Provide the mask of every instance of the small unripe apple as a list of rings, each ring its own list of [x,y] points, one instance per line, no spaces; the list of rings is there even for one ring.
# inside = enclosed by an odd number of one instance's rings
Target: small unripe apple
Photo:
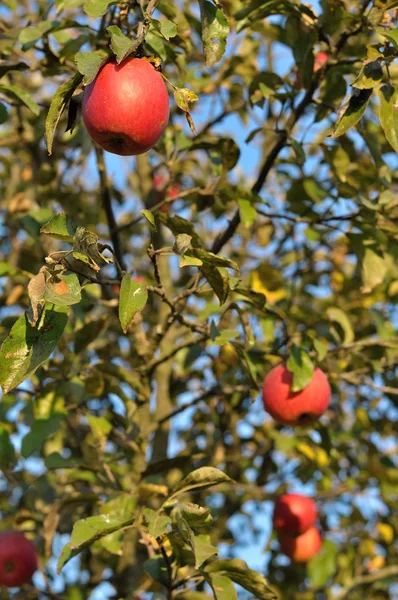
[[[25,537],[22,533],[13,531],[2,531],[0,534],[0,585],[8,587],[17,587],[30,582],[32,577],[38,566],[38,560],[35,547],[32,542]]]
[[[290,558],[292,562],[299,563],[308,562],[314,555],[318,553],[322,545],[322,539],[319,531],[316,527],[312,527],[297,537],[290,536],[286,534],[279,534],[278,538],[279,540],[282,552]]]
[[[328,381],[322,370],[317,367],[309,384],[302,390],[298,392],[292,392],[291,387],[293,379],[293,375],[287,368],[285,364],[280,364],[272,369],[266,377],[263,386],[263,400],[265,409],[278,423],[291,426],[300,425],[308,425],[318,420],[328,407],[331,399],[331,389]]]
[[[134,58],[127,58],[119,66],[114,59],[102,67],[94,81],[85,88],[82,109],[82,115],[87,130],[92,140],[105,150],[112,153],[125,156],[142,154],[152,148],[158,141],[162,135],[167,125],[169,117],[169,99],[167,89],[162,77],[147,60]]]
[[[301,494],[289,493],[279,497],[275,503],[273,517],[273,525],[276,531],[292,535],[298,535],[303,533],[315,524],[317,517],[317,510],[314,500]]]

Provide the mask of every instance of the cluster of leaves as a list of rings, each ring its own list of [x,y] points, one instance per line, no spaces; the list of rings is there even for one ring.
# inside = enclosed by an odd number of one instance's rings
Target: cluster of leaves
[[[0,382],[4,391],[0,408],[0,466],[6,478],[0,495],[1,527],[19,527],[36,536],[50,586],[38,584],[40,598],[52,598],[51,582],[61,586],[66,597],[81,600],[108,581],[119,597],[202,600],[244,597],[305,599],[363,597],[363,586],[372,586],[374,597],[393,598],[392,582],[398,554],[396,429],[397,411],[397,184],[396,57],[395,3],[322,0],[320,14],[306,4],[282,0],[147,2],[108,2],[104,0],[62,0],[31,3],[6,0],[0,27],[0,123],[0,183],[3,223],[0,233],[1,323]],[[133,170],[96,152],[78,119],[80,93],[110,56],[120,62],[132,52],[153,61],[171,84],[176,102],[167,131],[153,155],[139,157]],[[246,560],[263,570],[257,549],[275,495],[305,483],[318,500],[325,541],[321,552],[305,568],[286,564],[273,537],[269,538],[267,580],[240,560],[247,544],[256,548]],[[266,372],[283,358],[294,375],[293,391],[307,386],[317,362],[328,375],[334,392],[332,407],[314,429],[289,430],[265,417],[256,399]],[[60,576],[55,574],[50,559],[62,533],[71,536],[59,559]],[[329,55],[322,68],[313,68],[319,50]],[[154,177],[163,176],[164,190],[155,190]],[[66,562],[79,555],[79,572]],[[171,195],[171,186],[179,184],[178,198]]]

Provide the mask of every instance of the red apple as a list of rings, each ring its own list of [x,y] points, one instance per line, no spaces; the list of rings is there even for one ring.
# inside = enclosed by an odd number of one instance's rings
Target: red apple
[[[169,99],[166,86],[161,76],[149,62],[143,59],[128,58],[118,65],[114,59],[104,65],[93,82],[86,87],[84,93],[82,112],[84,123],[91,138],[106,151],[123,156],[142,154],[152,148],[158,141],[162,135],[167,125],[169,117]]]
[[[0,585],[8,587],[16,587],[30,582],[33,574],[37,570],[38,562],[35,546],[22,533],[13,531],[2,531],[0,534]]]
[[[289,493],[283,495],[278,498],[275,504],[273,516],[273,525],[276,531],[283,533],[294,535],[302,534],[315,524],[317,517],[317,511],[315,503],[312,498],[299,494]]]
[[[314,72],[316,72],[320,69],[321,69],[323,65],[327,62],[328,58],[328,54],[324,52],[319,52],[315,55],[314,68]]]
[[[293,375],[287,368],[285,364],[280,364],[269,372],[265,379],[263,387],[263,400],[265,409],[275,420],[281,424],[293,426],[296,425],[307,425],[317,420],[325,411],[330,403],[331,395],[331,391],[329,383],[325,375],[321,369],[315,368],[312,380],[304,389],[298,392],[292,392],[291,387]]]
[[[322,545],[322,539],[319,531],[316,527],[312,527],[301,535],[297,537],[290,536],[286,534],[280,534],[278,538],[279,540],[282,552],[290,558],[294,563],[300,563],[309,561],[314,555],[318,553]]]

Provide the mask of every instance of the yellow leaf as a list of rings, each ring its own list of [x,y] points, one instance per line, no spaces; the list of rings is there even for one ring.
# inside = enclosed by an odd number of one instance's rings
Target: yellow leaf
[[[297,450],[312,461],[316,460],[316,453],[314,449],[310,446],[307,444],[300,442],[297,445]]]
[[[268,303],[268,304],[272,305],[276,303],[280,300],[286,297],[286,290],[282,288],[276,289],[269,289],[264,283],[258,271],[253,271],[251,279],[251,286],[254,291],[264,294]],[[272,281],[272,273],[270,278]]]
[[[386,523],[378,523],[376,527],[379,534],[383,541],[389,544],[394,540],[394,530],[392,526]]]

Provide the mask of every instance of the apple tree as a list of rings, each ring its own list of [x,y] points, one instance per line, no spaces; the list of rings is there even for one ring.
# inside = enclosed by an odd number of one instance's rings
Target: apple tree
[[[397,598],[398,555],[397,338],[398,252],[398,29],[396,21],[398,2],[386,0],[244,0],[54,0],[3,0],[0,10],[0,296],[0,387],[0,530],[19,530],[36,545],[40,566],[31,583],[1,589],[1,597],[26,599],[223,600],[245,599],[344,600]],[[91,139],[84,124],[88,90],[109,67],[116,74],[111,83],[97,89],[96,127],[125,134],[128,122],[150,137],[159,94],[139,79],[133,89],[145,95],[141,113],[117,101],[126,93],[116,77],[134,58],[168,88],[171,114],[162,136],[152,149],[133,157],[106,152]],[[275,500],[287,492],[302,493],[315,501],[323,546],[310,558],[298,563],[290,549],[295,538],[279,542],[270,522]],[[320,368],[332,391],[314,420],[279,422],[264,410],[261,390],[266,375],[282,362],[289,375],[287,394],[300,403]],[[283,399],[275,385],[270,391],[277,406]]]

